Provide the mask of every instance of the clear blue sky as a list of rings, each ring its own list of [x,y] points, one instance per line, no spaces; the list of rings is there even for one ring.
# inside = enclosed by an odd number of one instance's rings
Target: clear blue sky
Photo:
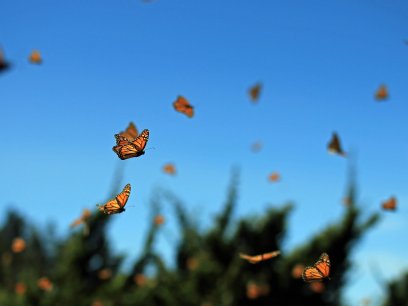
[[[241,167],[240,199],[236,217],[261,214],[268,205],[280,205],[288,201],[295,201],[287,245],[288,250],[339,218],[343,210],[341,202],[347,179],[347,159],[327,154],[326,145],[333,131],[338,131],[345,150],[353,153],[357,161],[360,200],[368,214],[379,210],[380,203],[392,195],[397,196],[400,206],[397,214],[388,213],[356,250],[356,275],[348,291],[349,299],[358,299],[380,293],[368,267],[386,259],[383,274],[387,278],[397,275],[401,268],[408,269],[408,250],[406,237],[408,216],[408,141],[408,46],[404,42],[408,37],[408,3],[403,0],[335,0],[287,1],[253,0],[196,1],[186,0],[158,0],[147,3],[136,0],[109,1],[105,0],[71,1],[40,0],[30,1],[2,0],[0,14],[0,43],[14,68],[0,76],[0,135],[3,146],[0,154],[2,213],[8,207],[14,207],[38,224],[54,221],[62,235],[67,233],[69,224],[82,210],[106,199],[114,171],[118,164],[125,164],[124,184],[130,182],[133,187],[129,205],[136,205],[112,221],[110,236],[117,250],[135,256],[148,224],[149,200],[156,186],[169,188],[182,198],[205,227],[223,203],[232,165]],[[149,150],[140,158],[120,161],[111,149],[114,144],[114,134],[124,129],[133,120],[139,129],[150,128]],[[187,97],[195,108],[196,116],[190,119],[174,111],[171,104],[179,93]],[[264,85],[258,105],[252,104],[247,97],[247,88],[259,81]],[[372,96],[381,83],[388,84],[390,100],[379,104]],[[42,66],[33,66],[26,59],[32,49],[40,49],[45,60]],[[173,178],[161,174],[161,167],[170,160],[177,165],[178,175]],[[266,179],[271,171],[280,171],[283,181],[270,185]],[[264,143],[264,149],[255,155],[248,148],[257,139]],[[163,237],[157,247],[168,253],[169,246]]]

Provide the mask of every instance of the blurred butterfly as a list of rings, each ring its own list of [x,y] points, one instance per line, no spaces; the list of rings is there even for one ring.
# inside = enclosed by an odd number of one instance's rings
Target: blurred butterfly
[[[388,89],[387,89],[386,85],[380,85],[375,94],[375,96],[376,100],[381,101],[387,100],[389,97]]]
[[[262,148],[262,143],[259,141],[255,142],[251,145],[251,150],[254,152],[259,152]]]
[[[125,206],[128,200],[130,193],[131,189],[131,185],[127,184],[123,189],[121,193],[120,193],[113,199],[109,200],[106,204],[102,205],[97,205],[98,209],[102,212],[109,215],[114,214],[121,213],[125,211]]]
[[[280,251],[272,251],[274,252],[265,253],[258,255],[252,256],[241,253],[238,255],[243,259],[244,259],[253,264],[259,263],[259,262],[270,259],[279,255],[280,253]]]
[[[307,282],[322,281],[323,279],[328,278],[330,271],[330,261],[329,257],[327,253],[322,253],[318,261],[312,266],[307,266],[304,270],[302,274],[302,277],[305,282]]]
[[[268,178],[268,180],[272,182],[276,182],[280,180],[280,174],[276,172],[273,172]]]
[[[33,50],[28,59],[29,59],[30,62],[34,64],[41,64],[42,62],[42,58],[40,52],[37,50]]]
[[[394,211],[396,210],[397,202],[396,198],[394,197],[392,197],[390,198],[384,202],[382,204],[382,208],[385,210],[389,210]]]
[[[83,223],[88,219],[89,219],[91,215],[91,211],[88,209],[84,209],[80,217],[72,222],[70,225],[71,228],[73,228]]]
[[[182,96],[178,96],[176,100],[176,101],[173,102],[173,106],[175,110],[179,112],[184,114],[189,117],[192,118],[194,114],[194,111],[193,106],[191,106],[188,100]]]
[[[176,174],[176,170],[175,166],[171,163],[168,163],[163,166],[163,172],[171,175],[175,175]]]
[[[338,136],[336,132],[333,132],[332,137],[330,141],[327,146],[329,153],[336,154],[343,156],[347,155],[346,154],[341,147],[340,141]]]
[[[138,134],[138,131],[134,123],[132,122],[131,121],[125,131],[123,131],[117,134],[118,135],[125,138],[129,141],[133,141],[137,138]]]
[[[10,63],[5,60],[4,52],[0,49],[0,73],[9,69],[10,67]]]
[[[257,83],[248,90],[249,95],[251,99],[254,103],[258,101],[259,100],[260,92],[262,88],[262,84],[261,83]]]
[[[111,149],[117,154],[119,158],[123,160],[134,157],[138,157],[146,153],[144,150],[148,141],[149,137],[149,129],[144,129],[141,134],[131,141],[126,138],[120,134],[115,134],[116,141],[116,145]]]

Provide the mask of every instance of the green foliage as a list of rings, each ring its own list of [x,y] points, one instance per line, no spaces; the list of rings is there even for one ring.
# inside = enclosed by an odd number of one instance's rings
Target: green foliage
[[[258,305],[340,305],[342,291],[347,281],[347,272],[350,267],[350,253],[364,233],[378,221],[378,214],[361,221],[361,213],[355,202],[354,184],[350,188],[350,205],[345,208],[344,216],[296,249],[272,259],[255,265],[241,259],[238,253],[259,254],[281,249],[288,227],[287,220],[293,208],[292,204],[270,208],[260,217],[249,217],[234,221],[233,215],[237,200],[237,173],[232,181],[224,208],[216,218],[212,227],[200,230],[177,197],[168,192],[159,192],[153,200],[151,226],[147,233],[143,251],[128,273],[118,271],[123,258],[112,253],[106,234],[106,228],[110,220],[109,216],[97,213],[89,221],[89,235],[74,231],[67,238],[54,241],[39,233],[14,212],[10,212],[0,232],[0,251],[2,255],[0,270],[0,305],[71,305],[88,306],[98,299],[104,306],[117,305],[160,305],[245,306]],[[163,225],[154,224],[153,217],[158,213],[160,206],[167,202],[173,205],[180,230],[174,265],[164,262],[158,254],[154,242]],[[323,283],[325,290],[319,293],[301,279],[293,276],[293,270],[297,264],[312,265],[323,251],[330,255],[332,269],[329,280]],[[15,255],[9,250],[14,237],[23,237],[27,243],[27,250]],[[48,291],[38,288],[37,280],[45,275],[53,282],[53,289]],[[395,284],[390,286],[390,292],[398,299],[406,291]],[[17,294],[14,287],[18,281],[27,285],[25,294]],[[100,272],[103,268],[112,272],[110,277],[101,280]],[[153,267],[153,274],[146,271]],[[384,305],[407,305],[393,303]],[[408,283],[405,278],[405,290]]]
[[[400,278],[390,282],[387,286],[387,298],[383,305],[384,306],[408,306],[408,272],[404,273]]]

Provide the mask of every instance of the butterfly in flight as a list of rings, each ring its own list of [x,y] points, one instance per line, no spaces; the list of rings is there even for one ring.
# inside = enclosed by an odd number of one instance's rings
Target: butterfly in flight
[[[42,59],[41,54],[38,50],[33,50],[29,56],[28,60],[30,60],[28,61],[34,64],[40,64],[42,63]]]
[[[123,189],[121,193],[118,194],[115,198],[110,200],[106,203],[103,205],[97,205],[98,209],[105,214],[109,214],[107,215],[121,213],[125,211],[125,206],[128,200],[130,193],[131,189],[131,185],[127,184]]]
[[[178,96],[176,100],[176,101],[173,102],[173,106],[175,110],[179,112],[184,114],[190,118],[192,118],[194,114],[194,110],[193,106],[191,106],[189,102],[186,98],[182,96]]]
[[[271,182],[275,182],[279,181],[281,177],[279,173],[278,172],[274,172],[270,174],[268,178],[269,181]]]
[[[0,72],[2,72],[8,70],[10,67],[10,63],[6,61],[4,56],[4,52],[0,49]]]
[[[262,146],[262,142],[258,141],[257,141],[253,143],[252,142],[251,148],[252,152],[257,153],[255,152],[259,152],[262,148],[263,144]]]
[[[332,137],[330,141],[327,146],[329,153],[337,154],[342,156],[346,156],[346,154],[343,150],[340,143],[340,140],[336,132],[333,132]]]
[[[129,158],[141,156],[141,155],[146,154],[144,150],[148,141],[149,137],[149,129],[144,129],[140,135],[138,135],[135,125],[131,122],[128,127],[125,131],[115,135],[116,145],[111,149],[116,153],[120,159],[124,160]]]
[[[254,103],[258,101],[259,99],[260,93],[262,88],[262,84],[260,83],[258,83],[253,86],[249,88],[248,92],[251,99]]]
[[[385,210],[395,211],[396,209],[397,203],[397,199],[394,197],[392,197],[382,203],[382,208]]]
[[[329,257],[327,253],[322,253],[319,259],[313,266],[306,266],[302,274],[302,277],[305,282],[307,282],[322,281],[323,279],[328,278],[330,271],[330,261]]]
[[[251,256],[246,254],[240,253],[239,256],[243,259],[244,259],[253,264],[259,263],[259,262],[270,259],[279,255],[280,253],[280,251],[272,251],[274,252],[265,253],[257,255]]]
[[[389,97],[388,89],[386,85],[383,84],[382,86],[381,84],[375,93],[375,96],[376,100],[380,102],[383,101],[387,100]]]
[[[163,172],[168,174],[171,175],[175,175],[176,173],[176,169],[174,165],[175,164],[169,163],[168,163],[163,166]]]

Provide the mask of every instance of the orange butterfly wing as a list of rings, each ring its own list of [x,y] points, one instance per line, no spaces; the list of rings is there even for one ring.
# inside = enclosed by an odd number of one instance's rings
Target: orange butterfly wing
[[[385,85],[381,85],[377,90],[375,94],[375,98],[379,101],[383,101],[387,99],[388,99],[389,95],[388,93],[388,89]]]
[[[327,253],[322,253],[319,259],[314,265],[315,266],[309,266],[305,268],[302,274],[302,277],[304,281],[309,282],[318,281],[322,281],[323,279],[328,277],[330,272],[330,261],[329,257]]]
[[[184,114],[191,118],[194,114],[193,106],[191,106],[187,99],[182,96],[178,96],[176,100],[173,104],[173,106],[175,109],[175,110]]]
[[[42,58],[40,52],[38,50],[34,50],[34,52],[33,50],[29,57],[29,61],[32,63],[37,64],[41,64],[42,62]]]
[[[253,264],[259,263],[259,262],[270,259],[279,255],[280,253],[280,251],[272,251],[274,252],[264,253],[259,255],[251,256],[246,254],[240,253],[239,256],[243,259],[244,259]]]
[[[119,134],[115,135],[117,143],[118,144],[111,149],[117,154],[120,159],[124,160],[129,158],[141,156],[145,153],[144,149],[145,149],[147,142],[149,138],[149,130],[145,129],[135,140],[131,142],[122,136],[118,135]]]
[[[385,210],[396,210],[397,202],[396,198],[394,197],[392,197],[386,201],[382,203],[382,208]]]
[[[129,141],[133,141],[137,138],[138,134],[138,131],[134,123],[132,122],[131,121],[125,131],[121,132],[120,133],[115,135],[115,138],[118,140],[118,136],[124,138]]]
[[[106,214],[113,214],[120,213],[124,211],[125,211],[124,207],[126,204],[130,194],[131,189],[131,185],[127,184],[123,189],[121,193],[117,195],[114,199],[108,201],[106,204],[102,205],[98,205],[99,210]]]
[[[262,89],[262,84],[259,83],[250,88],[248,94],[249,92],[250,97],[253,102],[257,102],[259,98],[261,89]]]

